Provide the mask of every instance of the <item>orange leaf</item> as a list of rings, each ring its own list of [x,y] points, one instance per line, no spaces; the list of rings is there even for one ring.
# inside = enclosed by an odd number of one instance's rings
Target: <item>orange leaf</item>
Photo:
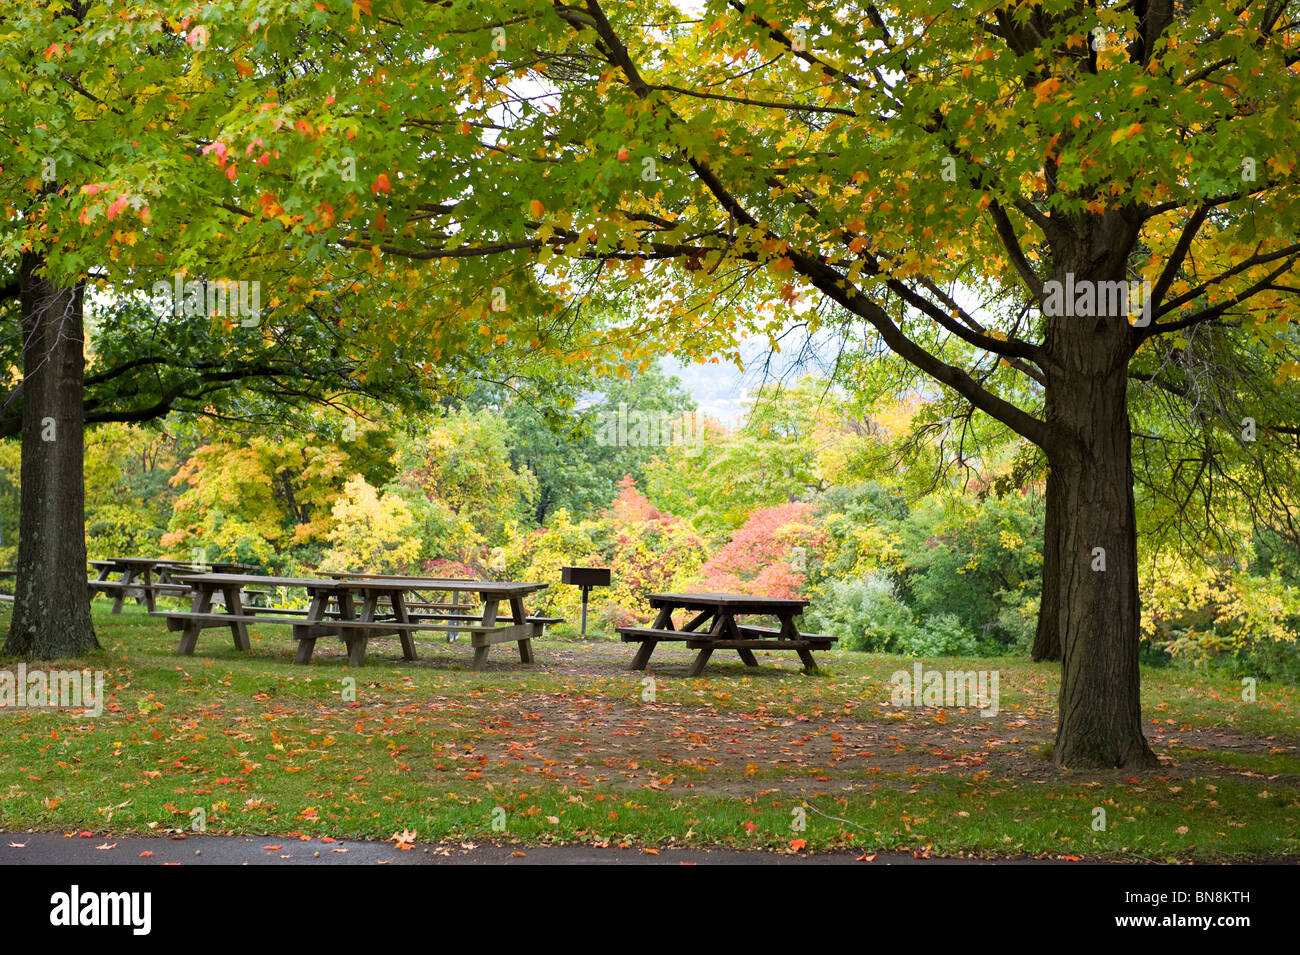
[[[1036,85],[1034,89],[1035,95],[1035,106],[1039,105],[1044,101],[1052,98],[1061,87],[1060,79],[1050,78]]]

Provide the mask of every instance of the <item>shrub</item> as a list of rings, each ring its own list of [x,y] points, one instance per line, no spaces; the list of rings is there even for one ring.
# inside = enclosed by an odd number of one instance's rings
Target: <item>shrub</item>
[[[913,628],[905,635],[896,651],[909,656],[933,657],[938,656],[977,656],[980,651],[979,641],[965,628],[956,614],[940,613],[926,618],[921,626]]]
[[[901,652],[916,636],[912,613],[896,596],[892,583],[884,575],[869,575],[862,578],[832,582],[827,593],[807,608],[804,628],[838,637],[841,647],[852,650],[879,652]]]

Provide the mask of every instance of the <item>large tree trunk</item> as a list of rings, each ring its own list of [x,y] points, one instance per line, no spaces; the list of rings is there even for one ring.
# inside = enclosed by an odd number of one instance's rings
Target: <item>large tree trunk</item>
[[[1062,655],[1059,626],[1061,588],[1060,565],[1060,534],[1064,524],[1060,488],[1049,466],[1046,486],[1041,601],[1031,658],[1035,661],[1059,661]]]
[[[1048,344],[1051,360],[1047,422],[1052,431],[1051,446],[1046,449],[1061,517],[1056,526],[1059,589],[1055,616],[1063,654],[1055,760],[1060,766],[1142,768],[1159,764],[1142,734],[1139,663],[1140,608],[1126,367],[1132,351],[1132,331],[1126,319],[1113,317],[1056,317],[1049,322]],[[1077,271],[1075,276],[1104,281],[1123,278],[1122,263],[1105,273]]]
[[[44,259],[30,252],[22,256],[19,273],[23,332],[22,435],[19,546],[14,612],[3,652],[41,660],[79,656],[98,646],[89,610],[84,517],[83,427],[84,332],[83,327],[83,287],[63,288],[36,274]]]

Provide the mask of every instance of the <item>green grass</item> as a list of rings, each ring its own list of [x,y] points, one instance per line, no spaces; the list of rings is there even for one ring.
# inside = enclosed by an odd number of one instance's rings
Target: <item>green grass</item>
[[[402,664],[389,644],[377,644],[366,668],[348,669],[335,647],[307,668],[291,664],[293,645],[285,628],[254,629],[252,654],[238,653],[220,631],[206,631],[193,658],[174,655],[175,636],[136,609],[114,618],[99,601],[94,614],[103,650],[63,666],[104,669],[109,701],[99,718],[54,711],[0,710],[0,828],[126,833],[188,830],[199,807],[209,832],[380,838],[413,829],[420,840],[621,843],[782,848],[897,850],[956,855],[1030,855],[1167,860],[1300,856],[1300,703],[1295,688],[1259,683],[1256,703],[1242,702],[1239,683],[1167,668],[1143,671],[1147,737],[1169,761],[1152,774],[1067,772],[1049,763],[1058,668],[1013,658],[925,661],[940,669],[998,669],[1001,712],[987,719],[972,711],[889,707],[890,675],[915,661],[846,651],[825,655],[821,674],[801,675],[793,658],[764,657],[756,674],[718,654],[702,679],[684,678],[679,656],[652,661],[656,698],[645,702],[643,675],[622,669],[633,649],[595,635],[587,643],[570,636],[539,641],[536,667],[520,667],[511,647],[495,647],[487,673],[468,671],[469,647],[422,641],[420,664]],[[1105,811],[1106,831],[1093,831],[1097,808]],[[355,680],[356,702],[344,699],[348,679]]]

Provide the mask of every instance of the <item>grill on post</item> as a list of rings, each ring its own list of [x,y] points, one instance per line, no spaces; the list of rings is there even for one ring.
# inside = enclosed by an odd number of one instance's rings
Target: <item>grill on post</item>
[[[609,586],[611,582],[611,571],[607,568],[562,567],[561,571],[562,575],[562,583],[580,587],[582,592],[581,634],[585,636],[587,625],[588,599],[591,589],[597,586]]]

